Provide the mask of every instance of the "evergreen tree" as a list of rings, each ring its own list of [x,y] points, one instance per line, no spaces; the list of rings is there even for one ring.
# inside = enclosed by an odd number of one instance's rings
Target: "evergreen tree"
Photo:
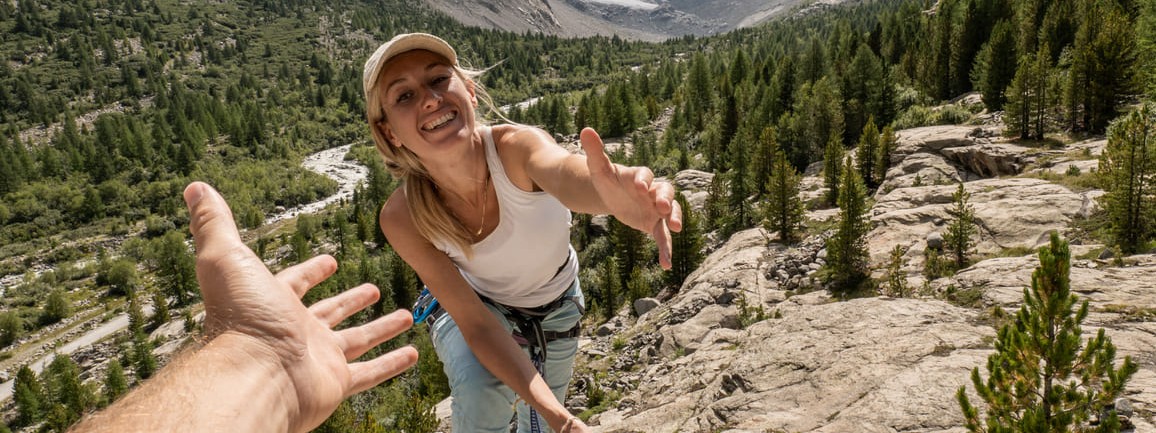
[[[911,293],[908,286],[906,277],[902,269],[904,262],[903,258],[905,251],[901,245],[895,244],[891,252],[885,280],[886,284],[884,290],[884,294],[891,297],[902,298],[909,296]]]
[[[884,78],[885,74],[883,66],[878,58],[867,45],[862,44],[848,67],[842,85],[844,128],[845,132],[844,143],[851,143],[858,138],[858,134],[863,131],[867,123],[884,111],[887,104],[883,101],[883,91],[886,86]]]
[[[148,335],[143,332],[136,332],[133,337],[132,351],[131,355],[136,374],[136,376],[142,380],[150,377],[157,372],[159,368],[157,359],[152,352],[154,348],[153,343],[149,340]]]
[[[824,185],[827,189],[826,202],[829,205],[837,204],[840,191],[840,184],[842,176],[842,172],[845,156],[845,151],[838,137],[832,136],[827,143],[825,152],[823,173]]]
[[[104,384],[104,396],[107,404],[111,404],[128,391],[128,382],[119,360],[115,358],[109,361]]]
[[[862,178],[868,190],[872,190],[879,185],[875,180],[876,169],[875,165],[878,161],[878,155],[880,151],[880,133],[872,118],[868,118],[867,122],[863,128],[858,143],[856,150],[856,158],[858,173]]]
[[[175,300],[178,307],[187,305],[197,297],[197,290],[195,270],[195,258],[186,246],[184,237],[179,231],[170,231],[160,238],[156,244],[156,260],[157,272],[162,282],[162,286],[169,296]]]
[[[1050,103],[1050,96],[1047,91],[1049,82],[1050,62],[1047,52],[1048,48],[1045,44],[1038,53],[1021,58],[1019,67],[1006,93],[1007,101],[1007,125],[1009,134],[1018,135],[1020,139],[1043,139],[1045,130],[1044,118]]]
[[[965,268],[968,263],[967,256],[974,243],[973,237],[978,231],[975,225],[975,216],[974,209],[969,203],[970,194],[965,189],[963,182],[959,182],[957,191],[952,195],[953,207],[947,210],[951,218],[943,236],[945,249],[951,254],[954,261],[955,269],[959,270]]]
[[[156,329],[170,321],[171,317],[168,299],[162,291],[155,291],[153,294],[152,301],[154,310],[151,320],[151,328]]]
[[[54,408],[49,417],[49,424],[58,428],[68,426],[78,421],[85,412],[95,406],[97,402],[96,396],[90,387],[83,383],[80,376],[80,368],[68,354],[57,354],[41,375],[47,392],[51,397]]]
[[[839,91],[826,77],[810,85],[804,85],[796,99],[795,115],[799,117],[796,121],[798,143],[795,149],[789,148],[785,139],[779,142],[797,168],[802,168],[816,160],[833,135],[843,144],[844,122]]]
[[[1106,193],[1105,207],[1110,219],[1110,229],[1114,244],[1127,254],[1140,252],[1156,227],[1153,220],[1156,205],[1151,199],[1156,181],[1156,115],[1151,104],[1146,104],[1142,108],[1119,119],[1109,129],[1108,143],[1100,158],[1099,168]]]
[[[1138,367],[1128,356],[1118,368],[1114,367],[1115,347],[1100,328],[1096,336],[1086,341],[1081,339],[1081,324],[1088,314],[1088,301],[1084,301],[1077,307],[1078,297],[1070,292],[1070,255],[1067,243],[1053,232],[1049,246],[1039,249],[1040,265],[1033,271],[1031,288],[1024,288],[1024,302],[1013,320],[999,330],[994,353],[988,357],[987,368],[989,375],[986,381],[981,379],[978,367],[972,370],[971,379],[976,392],[987,406],[986,419],[981,419],[978,409],[971,404],[963,386],[957,391],[957,398],[965,418],[965,426],[972,432],[1061,432],[1074,431],[1119,432],[1120,424],[1114,409],[1114,402]],[[1087,425],[1092,418],[1099,420],[1096,426]]]
[[[757,142],[757,149],[750,158],[751,174],[756,188],[755,192],[758,197],[765,197],[767,193],[767,186],[773,172],[773,168],[775,153],[779,148],[776,130],[773,126],[765,126],[762,131]]]
[[[868,207],[866,190],[850,159],[847,159],[842,171],[839,192],[838,204],[840,209],[838,226],[833,236],[827,240],[828,257],[826,266],[826,276],[832,292],[839,294],[849,294],[863,288],[863,284],[869,282],[868,257],[866,242],[866,236],[870,228],[870,222],[867,216]]]
[[[642,268],[636,266],[632,271],[627,285],[628,305],[633,306],[634,301],[651,296],[652,294],[652,289],[643,272]],[[629,310],[634,314],[634,309],[632,308]]]
[[[691,273],[698,268],[704,258],[704,243],[700,217],[682,194],[678,193],[675,198],[682,212],[682,232],[672,233],[672,269],[666,273],[669,284],[677,290]]]
[[[1066,92],[1067,106],[1075,112],[1068,113],[1075,125],[1094,133],[1104,131],[1110,120],[1116,117],[1118,101],[1121,97],[1132,92],[1134,66],[1137,59],[1135,33],[1127,12],[1123,10],[1118,2],[1110,0],[1084,0],[1080,2],[1081,15],[1085,18],[1076,35]]]
[[[13,397],[17,411],[15,425],[29,425],[42,419],[45,407],[48,402],[42,386],[35,373],[26,365],[22,365],[16,375],[13,387]]]
[[[891,126],[888,125],[884,127],[879,139],[879,144],[877,153],[873,156],[875,163],[873,167],[874,171],[872,175],[877,186],[881,184],[886,180],[886,174],[891,164],[891,157],[898,147],[897,138]]]
[[[727,224],[728,216],[726,213],[725,205],[727,196],[724,188],[726,184],[724,176],[716,172],[712,177],[711,182],[707,189],[708,193],[704,204],[705,218],[705,226],[707,230],[717,230]]]
[[[610,256],[605,260],[603,260],[598,272],[600,284],[597,291],[596,302],[603,308],[602,315],[603,319],[613,318],[619,305],[619,298],[622,292],[622,288],[619,275],[619,265],[617,260],[614,256]]]
[[[754,221],[751,199],[752,191],[746,160],[740,158],[731,170],[723,176],[728,187],[726,203],[727,224],[722,226],[721,237],[726,238],[732,234],[752,226]],[[747,154],[742,140],[736,140],[732,145],[736,148],[734,156]]]
[[[765,229],[772,232],[777,232],[781,243],[790,244],[797,240],[800,234],[805,216],[803,203],[799,195],[800,176],[790,164],[783,152],[777,148],[772,150],[774,163],[771,177],[767,185],[768,195],[765,205]]]
[[[1016,43],[1011,23],[1007,20],[1001,20],[995,25],[991,37],[976,56],[976,63],[971,75],[974,87],[982,94],[984,103],[988,110],[997,111],[1002,109],[1006,100],[1005,91],[1011,83],[1015,75],[1017,65],[1016,54]]]
[[[618,271],[618,287],[628,287],[634,268],[643,266],[646,239],[645,234],[622,223],[614,218],[610,218],[610,239],[614,255],[617,259]]]

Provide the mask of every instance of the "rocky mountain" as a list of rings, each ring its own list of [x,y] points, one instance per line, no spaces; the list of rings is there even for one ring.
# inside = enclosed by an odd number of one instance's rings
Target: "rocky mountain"
[[[1079,177],[1070,165],[1090,171],[1105,141],[1093,140],[1054,150],[1026,149],[1000,140],[995,130],[960,126],[939,126],[900,131],[901,149],[873,208],[869,244],[874,269],[885,267],[886,254],[895,243],[906,247],[908,285],[918,289],[910,298],[874,297],[839,302],[818,288],[814,275],[826,256],[820,235],[789,248],[769,241],[771,236],[759,228],[737,233],[715,250],[677,292],[661,303],[651,301],[637,318],[626,312],[607,323],[580,349],[580,363],[586,371],[609,372],[604,380],[588,373],[575,388],[598,387],[621,396],[610,408],[590,419],[602,432],[965,432],[955,393],[964,384],[977,402],[968,377],[972,368],[985,366],[996,332],[991,312],[996,306],[1009,311],[1018,308],[1038,258],[1031,249],[1045,244],[1049,232],[1073,233],[1072,223],[1093,209],[1101,191],[1076,192],[1064,185],[1065,178]],[[1092,304],[1083,331],[1086,338],[1103,328],[1118,348],[1117,360],[1129,355],[1141,366],[1128,385],[1125,398],[1135,432],[1156,432],[1156,254],[1129,256],[1120,267],[1098,253],[1104,246],[1073,244],[1072,291]],[[957,181],[964,180],[982,232],[977,253],[986,258],[951,277],[923,283],[922,252],[945,224]],[[679,175],[679,188],[693,195],[709,177]],[[594,405],[579,391],[570,403],[576,411]],[[812,219],[824,219],[830,212],[816,212]]]
[[[427,0],[428,4],[467,25],[495,28],[518,32],[538,32],[569,37],[578,37],[598,35],[617,35],[624,38],[654,41],[686,35],[707,35],[755,25],[788,11],[802,3],[798,0],[755,1],[751,0],[480,0],[455,1],[444,0]],[[826,1],[818,3],[838,3],[838,1]]]

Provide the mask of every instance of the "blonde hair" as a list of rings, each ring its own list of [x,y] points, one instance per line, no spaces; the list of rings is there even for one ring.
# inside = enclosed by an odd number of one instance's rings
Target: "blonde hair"
[[[387,121],[378,89],[374,88],[366,92],[367,101],[366,113],[376,148],[381,155],[388,171],[396,178],[401,180],[409,205],[409,214],[419,233],[433,244],[440,240],[454,245],[464,252],[467,258],[472,256],[473,233],[462,224],[439,198],[437,186],[417,155],[404,146],[394,146],[385,135],[382,124]],[[507,120],[494,106],[492,99],[479,82],[474,79],[487,71],[467,69],[456,64],[452,66],[455,74],[474,90],[477,98],[486,109],[501,119]],[[482,116],[476,112],[474,122],[479,123]]]

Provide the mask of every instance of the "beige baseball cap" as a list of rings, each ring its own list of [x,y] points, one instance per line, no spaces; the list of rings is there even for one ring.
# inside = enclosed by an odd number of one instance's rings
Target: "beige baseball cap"
[[[442,56],[448,59],[452,65],[457,65],[456,51],[444,40],[434,35],[423,33],[407,33],[397,35],[387,42],[381,44],[365,64],[363,75],[363,90],[367,98],[371,89],[375,86],[383,66],[392,58],[400,54],[414,50],[426,50]]]

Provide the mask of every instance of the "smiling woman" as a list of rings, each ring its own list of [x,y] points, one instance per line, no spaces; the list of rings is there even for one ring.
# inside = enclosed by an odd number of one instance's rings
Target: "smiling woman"
[[[518,124],[482,125],[476,119],[479,100],[493,111],[493,104],[473,78],[478,75],[459,66],[455,50],[442,39],[426,34],[402,34],[380,46],[366,63],[363,79],[368,119],[376,146],[392,173],[404,182],[387,200],[380,215],[380,227],[397,253],[418,273],[430,293],[415,319],[429,318],[433,343],[450,381],[454,431],[505,432],[517,406],[519,432],[540,431],[544,421],[553,431],[583,432],[589,429],[562,405],[571,376],[584,300],[577,278],[579,263],[568,241],[571,211],[613,215],[626,224],[651,234],[658,240],[661,265],[670,268],[670,231],[681,229],[681,214],[669,183],[655,181],[649,168],[612,165],[596,132],[587,128],[581,135],[586,156],[569,154],[542,130]]]

